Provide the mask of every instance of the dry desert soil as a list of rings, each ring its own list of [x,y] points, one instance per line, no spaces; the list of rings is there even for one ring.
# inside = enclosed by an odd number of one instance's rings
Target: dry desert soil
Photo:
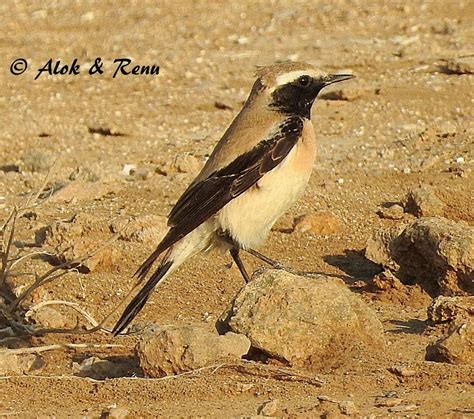
[[[472,0],[369,1],[365,0],[240,2],[170,1],[47,1],[29,2],[8,0],[0,3],[0,222],[4,223],[15,206],[22,207],[30,194],[42,191],[34,206],[19,215],[12,251],[52,251],[56,245],[76,256],[113,238],[113,227],[131,218],[163,223],[174,202],[189,184],[243,103],[253,83],[255,66],[282,60],[303,60],[328,71],[351,71],[357,78],[328,90],[314,104],[312,118],[318,142],[315,167],[304,197],[278,222],[261,251],[296,269],[323,273],[340,279],[375,311],[384,328],[386,350],[371,362],[354,362],[336,369],[278,374],[279,361],[225,364],[176,377],[156,379],[144,378],[134,353],[137,336],[115,337],[103,332],[88,334],[47,334],[26,339],[2,335],[2,350],[59,344],[89,344],[86,348],[60,348],[40,352],[32,369],[0,376],[0,417],[121,417],[249,417],[258,415],[264,402],[279,401],[265,411],[275,416],[304,417],[382,417],[469,417],[474,415],[473,367],[425,360],[426,348],[444,333],[443,326],[428,325],[426,311],[434,296],[417,284],[381,290],[368,286],[381,269],[363,256],[368,238],[378,229],[416,218],[411,214],[385,216],[378,210],[403,200],[408,191],[425,184],[441,200],[445,218],[473,226],[474,166],[474,92],[473,87],[474,4]],[[195,257],[159,287],[137,319],[136,324],[198,324],[212,329],[216,320],[244,284],[236,267],[229,265],[230,256],[214,252]],[[24,303],[24,307],[53,299],[74,302],[100,321],[121,301],[134,284],[133,272],[155,246],[156,228],[112,241],[89,268],[68,274],[38,289]],[[16,293],[32,281],[31,273],[46,273],[54,259],[34,257],[24,260],[9,284]],[[114,59],[125,57],[140,65],[160,65],[160,74],[114,74]],[[76,57],[81,74],[37,75],[50,58],[70,65]],[[78,373],[78,364],[91,356],[112,361],[100,377]],[[73,327],[77,318],[88,325],[70,306],[49,306],[50,314]],[[323,214],[322,225],[292,230],[293,219],[304,214]],[[25,58],[29,68],[21,75],[12,75],[10,67],[17,58]],[[102,58],[104,74],[87,74],[96,57]],[[57,225],[40,248],[41,234],[50,225]],[[262,264],[244,254],[249,269],[256,270]],[[75,227],[60,230],[71,218]],[[64,249],[67,239],[79,248]],[[317,386],[313,376],[324,382]]]

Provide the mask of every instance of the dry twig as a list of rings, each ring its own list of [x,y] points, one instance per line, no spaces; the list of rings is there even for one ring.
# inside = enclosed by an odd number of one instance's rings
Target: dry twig
[[[124,345],[116,344],[79,344],[68,343],[64,344],[56,344],[33,347],[30,347],[14,349],[6,349],[0,350],[0,355],[13,355],[26,354],[39,353],[52,350],[61,349],[88,349],[111,348],[115,348],[124,347]]]
[[[0,312],[5,318],[9,327],[15,332],[30,335],[43,335],[49,333],[85,334],[92,333],[100,330],[108,332],[103,326],[121,306],[121,302],[104,320],[98,322],[84,309],[78,304],[70,302],[53,300],[43,302],[30,308],[26,315],[19,310],[23,302],[38,288],[58,279],[71,272],[76,271],[79,266],[108,246],[119,237],[121,233],[117,233],[111,238],[90,252],[73,260],[67,261],[51,268],[41,275],[36,273],[23,273],[23,276],[34,275],[34,281],[22,292],[15,298],[7,292],[3,303],[0,304]],[[18,276],[18,272],[12,271],[27,259],[36,255],[50,253],[36,251],[24,254],[19,253],[11,258],[11,252],[16,230],[16,223],[19,216],[37,205],[41,195],[48,181],[52,165],[40,189],[35,193],[31,193],[21,207],[13,209],[0,229],[1,240],[0,257],[0,293],[5,285],[9,277]],[[81,327],[78,320],[75,327],[70,329],[52,328],[39,328],[26,322],[33,312],[47,305],[61,304],[72,308],[86,319],[93,326],[89,328]]]

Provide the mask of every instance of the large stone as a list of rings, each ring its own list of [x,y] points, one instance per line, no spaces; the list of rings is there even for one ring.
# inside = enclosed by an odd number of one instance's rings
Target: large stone
[[[453,364],[470,364],[474,365],[474,321],[468,320],[465,322],[453,327],[448,335],[443,337],[432,345],[428,346],[426,356],[427,360],[452,363]]]
[[[470,317],[474,316],[474,296],[468,296],[464,297],[460,296],[454,297],[439,296],[434,299],[428,309],[428,318],[431,322],[436,323],[457,322],[462,319],[467,319]]]
[[[36,354],[16,354],[6,351],[0,354],[0,375],[17,374],[24,374],[30,371],[40,368],[44,363],[41,357]]]
[[[389,229],[383,229],[376,232],[368,241],[366,249],[366,257],[376,263],[380,264],[389,269],[405,284],[419,283],[429,292],[433,295],[465,295],[474,293],[474,228],[463,222],[457,222],[439,217],[431,217],[418,219],[406,226],[402,225]]]
[[[142,370],[148,377],[160,377],[178,374],[222,362],[239,359],[250,350],[250,342],[245,336],[231,333],[221,336],[200,326],[169,326],[158,331],[158,333],[145,336],[137,345],[136,350]]]
[[[254,348],[258,348],[272,357],[285,361],[289,364],[315,370],[323,370],[344,364],[354,358],[367,359],[384,349],[383,328],[375,313],[358,297],[348,290],[342,281],[322,276],[316,279],[298,276],[279,270],[267,270],[255,278],[240,291],[228,311],[222,315],[218,327],[222,330],[224,326],[237,333],[245,334],[250,340]]]
[[[444,216],[444,203],[438,198],[433,189],[427,185],[422,185],[419,187],[409,191],[403,202],[405,212],[415,215],[417,217]]]
[[[374,232],[367,242],[365,252],[365,256],[374,263],[379,264],[385,267],[396,271],[400,267],[392,258],[392,243],[404,230],[407,224],[396,224],[387,228],[380,229]]]

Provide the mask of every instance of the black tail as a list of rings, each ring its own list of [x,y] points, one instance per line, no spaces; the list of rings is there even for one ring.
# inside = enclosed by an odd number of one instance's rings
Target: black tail
[[[161,264],[155,272],[151,276],[145,285],[129,304],[124,311],[122,315],[111,332],[116,336],[122,332],[136,316],[144,306],[153,290],[158,283],[170,269],[173,263],[172,261],[167,261]]]

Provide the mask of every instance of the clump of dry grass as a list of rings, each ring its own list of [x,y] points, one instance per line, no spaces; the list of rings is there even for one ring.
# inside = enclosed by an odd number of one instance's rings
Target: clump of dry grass
[[[0,227],[0,326],[0,338],[4,337],[9,338],[27,335],[34,336],[44,335],[50,333],[85,334],[101,331],[110,332],[103,326],[112,316],[119,307],[115,309],[100,322],[96,321],[86,310],[77,303],[59,300],[43,301],[37,305],[26,306],[25,302],[35,290],[47,284],[62,278],[73,272],[77,272],[78,267],[114,241],[118,237],[118,233],[109,240],[103,243],[91,252],[75,259],[70,260],[48,269],[41,273],[35,272],[22,271],[21,268],[25,261],[34,257],[49,256],[47,252],[35,250],[27,247],[18,247],[14,246],[17,229],[17,220],[24,214],[36,207],[48,197],[44,194],[47,178],[37,193],[31,194],[21,206],[13,208],[5,221]],[[30,320],[32,314],[49,305],[59,305],[75,311],[83,321],[78,320],[73,328],[43,328]],[[25,277],[25,285],[23,290],[15,295],[10,286],[10,278]],[[34,277],[33,281],[28,281],[28,277]]]

